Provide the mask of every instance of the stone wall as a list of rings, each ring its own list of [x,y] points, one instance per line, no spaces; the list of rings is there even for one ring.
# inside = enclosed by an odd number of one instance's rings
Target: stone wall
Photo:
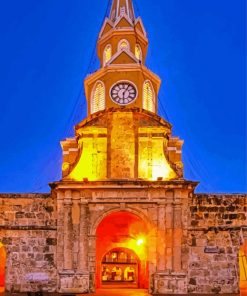
[[[189,281],[188,292],[193,293],[238,293],[239,289],[239,276],[238,255],[240,246],[243,242],[244,230],[247,225],[247,195],[213,195],[197,194],[191,199],[190,208],[189,235]]]
[[[56,246],[57,242],[56,235],[56,207],[54,202],[50,195],[44,194],[0,194],[0,240],[4,245],[7,251],[6,274],[6,290],[14,292],[25,291],[33,291],[38,290],[42,287],[48,291],[55,291],[57,284],[57,273],[55,265],[56,259]]]
[[[165,223],[167,229],[170,215],[167,204],[158,203],[159,199],[164,199],[165,194],[158,194],[159,189],[150,189],[146,197],[144,191],[134,194],[132,189],[122,189],[118,196],[114,190],[105,189],[100,193],[94,188],[93,192],[83,190],[83,200],[88,198],[88,206],[76,195],[66,199],[67,203],[63,204],[63,198],[57,198],[62,209],[59,215],[57,209],[57,200],[46,194],[0,194],[0,240],[4,245],[7,252],[6,275],[6,290],[14,292],[36,291],[40,289],[51,292],[60,290],[62,284],[58,282],[59,276],[62,282],[73,275],[62,274],[60,270],[66,268],[60,261],[68,257],[63,244],[65,240],[63,229],[67,212],[72,205],[71,211],[73,228],[73,238],[77,240],[78,244],[73,244],[75,249],[72,249],[73,266],[77,266],[77,271],[72,278],[84,284],[86,275],[82,271],[87,268],[85,254],[88,254],[89,270],[92,275],[95,271],[95,237],[92,231],[90,238],[84,235],[86,221],[92,227],[100,216],[106,215],[112,207],[122,209],[124,200],[128,209],[128,198],[131,199],[131,209],[140,212],[147,211],[147,215],[154,223]],[[213,195],[197,194],[189,198],[189,207],[180,215],[183,221],[188,214],[188,223],[183,222],[183,235],[181,239],[182,249],[182,270],[188,270],[188,282],[186,272],[182,274],[177,272],[172,274],[171,269],[176,267],[180,251],[171,245],[174,254],[163,262],[160,258],[154,265],[162,271],[157,273],[154,279],[160,290],[174,292],[173,284],[178,289],[196,294],[238,293],[239,287],[239,276],[238,255],[240,246],[247,237],[247,195]],[[166,212],[166,218],[165,222],[156,215]],[[166,234],[166,246],[173,242]],[[178,215],[174,215],[174,226],[178,223]],[[161,267],[165,264],[167,274],[163,272]],[[184,285],[183,287],[176,283],[178,278]],[[134,205],[132,195],[141,197],[135,199]],[[88,245],[89,249],[86,253],[84,251]],[[174,257],[174,262],[167,260]],[[91,192],[90,199],[87,193]],[[87,220],[85,215],[90,215]],[[57,245],[57,239],[61,246]],[[79,235],[79,224],[81,229]],[[81,287],[80,283],[75,285]],[[174,205],[176,210],[178,205]],[[57,249],[59,254],[57,259]],[[150,272],[154,272],[151,267]],[[66,281],[65,286],[69,285]]]

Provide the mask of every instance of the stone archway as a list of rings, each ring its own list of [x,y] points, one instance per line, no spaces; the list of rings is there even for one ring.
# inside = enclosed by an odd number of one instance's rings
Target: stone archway
[[[148,253],[149,235],[149,225],[137,215],[128,211],[118,210],[120,211],[115,211],[105,216],[98,225],[96,232],[96,288],[102,287],[102,275],[103,277],[102,263],[103,257],[110,251],[116,249],[123,250],[127,249],[136,254],[140,261],[138,269],[138,279],[136,288],[140,288],[149,289],[149,257]],[[128,287],[128,283],[121,282],[127,287]]]
[[[247,240],[245,240],[243,245],[241,247],[239,251],[239,263],[240,277],[239,275],[240,281],[240,287],[241,295],[247,295]]]
[[[3,293],[5,290],[5,273],[6,257],[6,251],[4,246],[0,241],[0,293]]]

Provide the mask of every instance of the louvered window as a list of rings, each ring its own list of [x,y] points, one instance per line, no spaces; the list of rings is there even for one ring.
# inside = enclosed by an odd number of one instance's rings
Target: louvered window
[[[139,44],[136,44],[135,49],[135,55],[137,59],[141,61],[142,59],[142,53],[141,48]]]
[[[105,91],[104,84],[101,82],[97,82],[94,89],[92,97],[91,108],[91,113],[94,113],[105,109]]]
[[[149,111],[154,112],[155,112],[155,97],[152,85],[150,81],[146,81],[144,82],[143,91],[143,108]]]
[[[106,63],[110,60],[112,56],[112,52],[111,45],[107,45],[104,50],[104,65],[106,65]]]

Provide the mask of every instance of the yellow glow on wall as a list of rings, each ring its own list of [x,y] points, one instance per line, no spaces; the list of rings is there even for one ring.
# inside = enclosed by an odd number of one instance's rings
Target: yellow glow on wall
[[[133,114],[129,112],[114,112],[112,119],[111,144],[111,149],[109,152],[111,155],[111,177],[118,179],[127,179],[134,178],[135,158],[135,140],[134,125]]]
[[[125,242],[125,247],[134,251],[137,255],[141,261],[144,260],[146,260],[147,254],[147,246],[144,242],[144,239],[140,239],[130,238]]]
[[[112,55],[112,50],[111,45],[107,45],[104,51],[104,64],[105,66],[107,62],[111,59]]]
[[[142,53],[141,48],[139,44],[136,44],[135,49],[135,55],[137,59],[141,61],[142,59]]]
[[[85,138],[84,137],[79,141],[79,145],[81,152],[80,158],[75,167],[70,174],[69,177],[70,178],[77,181],[82,181],[85,177],[90,181],[106,179],[107,165],[107,152],[106,154],[107,148],[107,141],[106,137],[102,138],[92,137]]]
[[[155,112],[155,97],[152,85],[150,81],[145,81],[143,87],[143,108],[146,110],[153,112]]]
[[[139,246],[143,245],[145,241],[144,238],[138,238],[136,244],[137,242],[137,246]]]
[[[239,261],[240,277],[240,287],[243,288],[247,288],[247,254],[245,254],[244,250],[240,250],[239,255]]]
[[[105,88],[103,83],[99,81],[98,81],[95,86],[93,91],[91,103],[91,112],[92,114],[101,110],[104,110],[105,108]]]
[[[164,154],[164,138],[150,138],[144,137],[139,139],[139,166],[138,170],[139,178],[150,180],[156,180],[161,177],[163,180],[168,180],[176,178],[176,174],[168,162]]]

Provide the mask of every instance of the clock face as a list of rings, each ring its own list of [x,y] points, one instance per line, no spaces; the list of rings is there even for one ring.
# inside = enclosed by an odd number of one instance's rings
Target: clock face
[[[135,86],[131,83],[127,81],[121,81],[112,86],[110,93],[111,99],[116,103],[120,105],[126,105],[131,103],[136,99],[137,95],[137,90]]]

